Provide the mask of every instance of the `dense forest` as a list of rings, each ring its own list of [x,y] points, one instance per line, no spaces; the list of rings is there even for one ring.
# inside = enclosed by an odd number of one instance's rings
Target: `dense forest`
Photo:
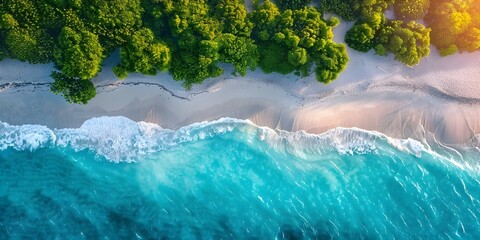
[[[6,0],[1,0],[0,5],[0,59],[11,58],[32,63],[54,63],[57,70],[50,75],[55,81],[50,88],[54,93],[63,95],[69,102],[85,104],[95,96],[95,86],[90,80],[100,72],[103,60],[115,50],[120,50],[120,63],[112,69],[119,79],[127,77],[129,73],[140,73],[154,75],[159,71],[169,71],[174,79],[182,81],[187,88],[208,78],[224,74],[219,62],[233,65],[235,75],[245,75],[249,69],[261,68],[264,72],[293,73],[306,76],[313,73],[319,82],[328,83],[336,79],[349,62],[345,45],[334,42],[332,29],[340,23],[340,19],[356,22],[347,32],[344,40],[350,48],[363,52],[373,51],[380,55],[393,54],[398,61],[410,66],[418,64],[430,51],[430,42],[439,49],[442,55],[447,55],[460,51],[477,51],[480,47],[480,2],[471,0],[302,0],[252,1],[252,9],[247,9],[243,0]],[[384,13],[392,8],[396,19],[388,19]]]

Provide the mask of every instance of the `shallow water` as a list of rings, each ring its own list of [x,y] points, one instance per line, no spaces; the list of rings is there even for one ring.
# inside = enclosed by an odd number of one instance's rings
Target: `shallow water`
[[[151,124],[134,122],[122,117],[105,117],[88,120],[81,128],[53,130],[35,125],[13,126],[0,122],[0,235],[0,239],[37,239],[41,238],[80,239],[241,239],[248,238],[271,239],[379,239],[405,238],[480,239],[480,190],[478,154],[470,154],[466,158],[449,149],[436,154],[429,146],[413,140],[396,140],[378,133],[355,129],[335,129],[321,135],[281,132],[258,127],[247,121],[228,119],[196,124],[174,131]]]

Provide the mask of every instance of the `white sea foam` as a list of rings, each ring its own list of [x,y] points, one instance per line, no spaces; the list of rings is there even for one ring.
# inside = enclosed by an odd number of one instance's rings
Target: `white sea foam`
[[[248,120],[225,118],[214,121],[197,123],[175,130],[164,129],[154,123],[136,122],[124,117],[101,117],[87,120],[80,128],[51,130],[43,126],[33,125],[11,126],[5,123],[0,123],[0,150],[11,148],[18,150],[32,150],[49,146],[68,147],[77,151],[90,150],[112,161],[135,161],[151,154],[188,142],[195,142],[200,140],[232,133],[241,140],[248,144],[266,151],[272,150],[279,151],[307,160],[329,153],[337,155],[372,154],[378,154],[380,148],[385,149],[393,147],[398,150],[420,157],[423,152],[433,154],[428,146],[412,139],[402,140],[390,138],[382,133],[354,128],[336,128],[321,134],[310,134],[303,131],[291,133],[257,126]]]
[[[4,150],[8,148],[12,148],[19,151],[26,150],[33,150],[39,148],[44,147],[55,142],[56,137],[54,133],[48,128],[44,126],[36,125],[32,125],[12,126],[6,123],[0,122],[0,150]]]
[[[148,152],[148,148],[152,145],[151,138],[159,129],[148,125],[136,123],[129,119],[122,117],[101,117],[88,120],[78,129],[64,129],[56,130],[57,139],[56,143],[58,146],[65,147],[69,146],[78,151],[88,149],[93,150],[109,159],[124,159],[129,162],[136,153]]]
[[[228,132],[233,130],[232,124],[235,120],[222,120],[210,122],[197,123],[181,128],[176,131],[162,128],[155,124],[143,122],[138,123],[124,117],[101,117],[88,120],[78,129],[62,129],[54,131],[57,136],[56,145],[62,147],[71,147],[77,151],[88,150],[95,151],[96,153],[114,161],[124,161],[131,162],[140,159],[146,155],[154,153],[185,142],[192,142]]]

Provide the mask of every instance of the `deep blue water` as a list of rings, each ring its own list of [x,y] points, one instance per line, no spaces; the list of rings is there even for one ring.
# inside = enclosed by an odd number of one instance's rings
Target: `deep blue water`
[[[154,124],[137,123],[121,117],[111,118],[90,119],[79,129],[51,130],[45,127],[28,125],[16,126],[0,123],[0,239],[309,239],[480,239],[480,174],[479,154],[473,152],[463,157],[451,149],[432,151],[428,145],[412,140],[395,140],[378,133],[355,129],[334,129],[320,135],[280,132],[258,127],[247,121],[228,119],[191,125],[175,131],[162,129]]]

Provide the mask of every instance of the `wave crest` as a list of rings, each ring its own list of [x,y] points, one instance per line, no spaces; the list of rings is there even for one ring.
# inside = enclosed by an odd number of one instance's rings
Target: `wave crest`
[[[401,140],[390,138],[381,133],[353,128],[336,128],[321,134],[309,134],[303,131],[295,132],[289,132],[257,126],[248,120],[241,120],[229,118],[223,118],[215,121],[196,123],[176,130],[164,129],[155,124],[143,122],[136,122],[124,117],[100,117],[87,120],[80,128],[51,130],[44,126],[34,125],[11,126],[5,123],[0,123],[0,150],[11,148],[18,150],[33,150],[46,147],[55,147],[71,148],[77,151],[90,150],[112,161],[118,162],[123,161],[130,162],[142,159],[147,156],[183,143],[194,142],[216,136],[223,136],[228,133],[233,137],[264,151],[282,151],[307,160],[314,156],[331,153],[333,155],[378,154],[379,148],[393,148],[420,157],[422,152],[429,152],[431,148],[413,139]]]
[[[34,125],[30,125],[12,126],[6,123],[0,122],[0,150],[4,150],[8,148],[12,148],[18,151],[27,150],[33,150],[45,147],[54,143],[56,139],[56,137],[52,130],[44,126]]]
[[[62,129],[55,132],[57,136],[56,145],[63,147],[70,147],[78,151],[87,149],[114,161],[125,161],[129,162],[134,161],[146,155],[154,153],[185,142],[192,142],[209,137],[227,132],[233,129],[231,125],[232,121],[218,121],[207,123],[198,123],[187,126],[175,131],[168,129],[164,129],[155,124],[143,122],[136,122],[124,117],[101,117],[88,120],[78,129]]]
[[[430,147],[412,139],[397,139],[391,138],[381,133],[374,131],[369,131],[357,128],[342,128],[338,127],[327,131],[321,134],[311,134],[301,131],[293,133],[284,131],[278,131],[267,128],[259,128],[263,130],[259,135],[261,140],[268,142],[270,146],[276,149],[283,149],[290,154],[303,159],[308,159],[313,156],[315,159],[319,155],[324,155],[330,153],[333,155],[352,155],[379,154],[379,149],[384,150],[394,148],[399,151],[413,155],[417,157],[421,157],[422,152],[430,152]]]

